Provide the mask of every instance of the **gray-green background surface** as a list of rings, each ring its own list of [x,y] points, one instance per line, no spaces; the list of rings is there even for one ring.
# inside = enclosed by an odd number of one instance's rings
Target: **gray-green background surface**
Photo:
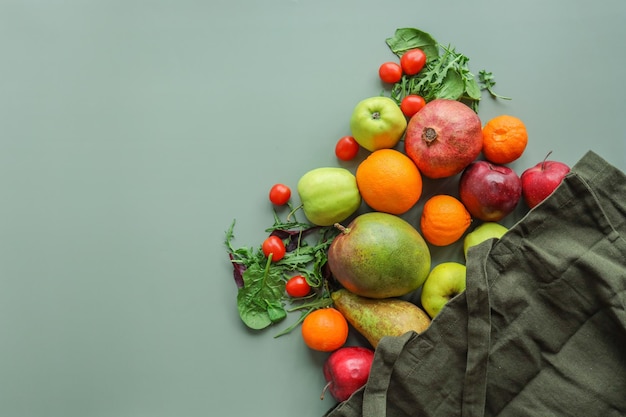
[[[218,0],[207,1],[1,0],[0,9],[0,417],[74,417],[319,416],[333,404],[332,399],[318,400],[324,382],[320,367],[326,355],[307,350],[297,333],[274,340],[274,329],[258,334],[247,330],[239,320],[235,303],[236,289],[223,243],[224,232],[236,217],[236,246],[257,246],[273,219],[266,192],[275,181],[293,186],[304,172],[315,167],[339,165],[332,150],[337,139],[349,133],[347,121],[356,102],[383,90],[377,76],[378,64],[394,58],[383,41],[399,27],[418,27],[469,56],[472,70],[486,69],[495,73],[498,91],[515,99],[508,101],[483,100],[479,114],[483,120],[505,112],[524,119],[530,136],[526,154],[512,165],[519,173],[553,151],[551,158],[573,164],[590,148],[618,167],[626,170],[626,82],[626,1],[500,1]],[[435,251],[436,262],[453,258],[458,251]]]

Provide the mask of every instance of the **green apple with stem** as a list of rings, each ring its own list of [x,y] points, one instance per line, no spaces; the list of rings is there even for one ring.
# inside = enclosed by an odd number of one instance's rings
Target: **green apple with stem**
[[[484,222],[478,226],[472,231],[465,236],[463,244],[463,249],[466,260],[467,258],[468,249],[473,246],[477,245],[489,239],[495,238],[500,239],[508,230],[508,228],[496,222]]]
[[[364,99],[357,104],[354,109],[350,119],[350,127],[352,135],[359,145],[371,152],[380,149],[395,147],[405,132],[407,125],[407,121],[406,117],[396,102],[390,98],[385,96],[375,96]]]
[[[451,261],[441,263],[435,266],[430,272],[421,290],[421,302],[422,306],[432,319],[436,317],[444,306],[448,303],[448,301],[464,291],[466,287],[466,266],[460,263]]]

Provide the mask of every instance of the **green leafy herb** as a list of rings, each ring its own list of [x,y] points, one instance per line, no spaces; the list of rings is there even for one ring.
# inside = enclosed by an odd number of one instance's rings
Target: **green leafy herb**
[[[255,248],[245,247],[237,248],[233,246],[235,220],[226,233],[225,243],[229,257],[233,266],[234,277],[238,288],[237,305],[241,320],[251,329],[260,330],[283,321],[289,312],[301,311],[300,319],[277,336],[286,334],[298,325],[311,310],[332,304],[325,274],[325,266],[327,262],[327,250],[338,231],[333,227],[321,227],[299,222],[294,219],[284,223],[274,211],[274,224],[265,231],[282,239],[287,249],[285,256],[279,262],[273,262],[264,255],[260,245]],[[312,294],[302,299],[289,299],[285,292],[285,282],[292,276],[298,274],[304,275],[313,289]],[[292,305],[290,309],[285,308],[287,299]]]
[[[427,62],[423,69],[417,74],[409,76],[403,75],[401,80],[392,86],[390,94],[391,98],[399,104],[406,95],[415,94],[422,96],[426,102],[441,98],[463,101],[476,111],[482,96],[480,83],[495,98],[508,98],[495,94],[492,89],[495,84],[492,73],[480,70],[478,79],[470,70],[468,57],[458,52],[451,46],[445,46],[438,43],[430,34],[414,28],[401,28],[396,30],[394,36],[385,40],[393,53],[400,57],[408,50],[415,48],[420,48],[427,54]]]
[[[261,329],[280,321],[286,317],[286,312],[282,304],[281,300],[284,289],[284,283],[281,275],[279,271],[271,267],[271,259],[267,259],[264,267],[256,263],[251,264],[243,274],[244,286],[239,289],[237,296],[237,304],[240,317],[247,326],[253,329]]]
[[[509,100],[512,98],[496,94],[493,90],[494,85],[495,87],[496,82],[495,82],[493,74],[484,70],[480,70],[478,75],[479,81],[483,87],[483,89],[486,89],[491,96],[495,98],[506,99],[504,100]]]
[[[385,40],[387,44],[394,54],[400,57],[408,50],[416,48],[420,48],[427,55],[427,60],[437,57],[439,53],[439,49],[437,41],[429,34],[418,29],[414,28],[398,28],[395,32],[394,36]]]

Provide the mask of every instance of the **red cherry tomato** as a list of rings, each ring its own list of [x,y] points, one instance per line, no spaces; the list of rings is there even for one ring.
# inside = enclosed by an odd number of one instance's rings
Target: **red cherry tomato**
[[[269,195],[269,199],[273,204],[278,205],[282,205],[286,204],[289,200],[291,196],[291,191],[289,187],[283,184],[274,184],[270,190]]]
[[[386,83],[396,83],[400,81],[402,76],[402,67],[398,63],[394,62],[384,62],[379,68],[379,76],[382,81]]]
[[[426,56],[424,52],[419,48],[415,48],[407,51],[403,54],[400,60],[400,64],[403,72],[408,75],[414,75],[420,72],[424,66],[426,62]]]
[[[277,262],[285,256],[286,250],[285,246],[283,242],[279,237],[275,236],[269,236],[262,244],[262,250],[266,257],[272,256],[272,262]]]
[[[401,100],[400,107],[405,116],[409,118],[411,117],[424,107],[426,103],[423,97],[416,95],[407,95]]]
[[[296,275],[289,279],[286,283],[285,289],[288,295],[295,298],[299,297],[303,297],[309,294],[311,288],[305,277],[301,275]]]
[[[356,140],[351,136],[345,136],[340,138],[336,144],[335,151],[336,157],[341,160],[345,161],[349,161],[355,158],[359,152],[360,146]]]

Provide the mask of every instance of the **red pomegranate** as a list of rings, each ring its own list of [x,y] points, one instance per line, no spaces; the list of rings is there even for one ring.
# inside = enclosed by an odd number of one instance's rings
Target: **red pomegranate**
[[[478,157],[482,149],[483,138],[481,121],[475,111],[465,104],[459,101],[448,99],[436,99],[429,102],[409,120],[405,136],[405,152],[414,162],[424,176],[434,179],[449,177],[459,173]]]

